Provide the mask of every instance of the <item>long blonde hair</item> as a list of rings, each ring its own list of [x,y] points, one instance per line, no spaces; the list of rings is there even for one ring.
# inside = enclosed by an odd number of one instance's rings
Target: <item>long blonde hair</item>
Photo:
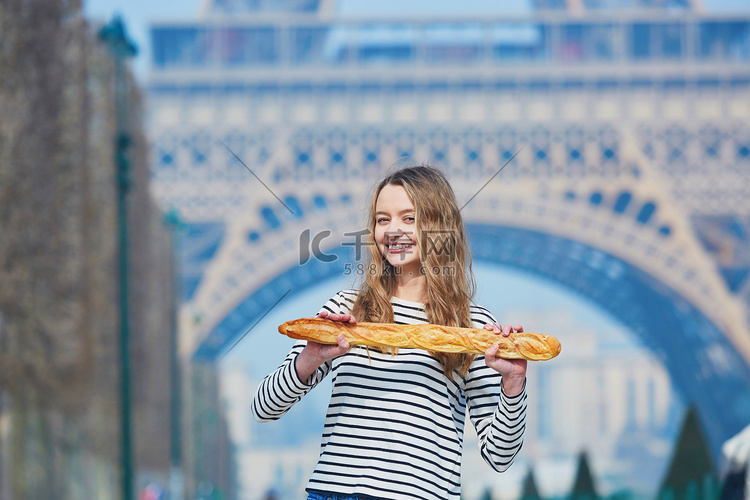
[[[352,314],[361,321],[392,323],[394,319],[390,300],[395,290],[396,282],[395,270],[382,255],[374,240],[376,220],[375,213],[378,196],[386,185],[402,186],[415,208],[416,228],[422,267],[427,283],[427,298],[425,310],[429,323],[450,326],[473,327],[470,315],[470,304],[475,292],[475,282],[471,267],[471,258],[464,226],[454,192],[444,175],[434,167],[423,165],[399,169],[384,178],[375,189],[369,211],[368,259],[367,270],[357,298],[352,308]],[[453,372],[457,371],[461,376],[465,376],[475,356],[467,354],[444,353],[432,352],[434,356],[441,362],[445,376],[453,380]]]

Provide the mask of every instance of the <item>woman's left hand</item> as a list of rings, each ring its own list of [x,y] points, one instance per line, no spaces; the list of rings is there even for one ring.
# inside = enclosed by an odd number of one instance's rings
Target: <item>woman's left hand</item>
[[[523,359],[508,359],[500,358],[495,356],[499,348],[498,344],[495,344],[485,352],[485,359],[486,365],[502,375],[502,382],[503,390],[507,396],[514,396],[519,394],[523,389],[527,367],[527,361]],[[507,336],[514,332],[523,332],[523,327],[520,325],[513,326],[509,325],[502,326],[498,323],[489,323],[484,326],[485,329],[493,331],[495,334]]]

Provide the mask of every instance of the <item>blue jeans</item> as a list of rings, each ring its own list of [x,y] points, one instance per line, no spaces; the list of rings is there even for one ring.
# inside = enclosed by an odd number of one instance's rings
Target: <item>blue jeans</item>
[[[309,492],[308,495],[307,500],[364,500],[363,497],[345,495],[333,493],[317,492]]]

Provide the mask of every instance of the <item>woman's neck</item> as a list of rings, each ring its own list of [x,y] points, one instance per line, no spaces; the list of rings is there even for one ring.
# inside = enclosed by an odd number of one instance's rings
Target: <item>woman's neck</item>
[[[398,298],[413,302],[422,303],[426,303],[428,298],[427,289],[427,280],[425,276],[420,273],[416,274],[412,273],[411,275],[397,275],[396,280],[396,286],[393,295]]]

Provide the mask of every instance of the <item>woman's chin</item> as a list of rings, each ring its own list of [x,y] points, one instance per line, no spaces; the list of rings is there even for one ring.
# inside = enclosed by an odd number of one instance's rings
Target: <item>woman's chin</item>
[[[398,257],[394,259],[390,258],[388,261],[394,269],[396,275],[403,276],[414,276],[420,274],[420,265],[419,261],[407,260],[402,260]]]

